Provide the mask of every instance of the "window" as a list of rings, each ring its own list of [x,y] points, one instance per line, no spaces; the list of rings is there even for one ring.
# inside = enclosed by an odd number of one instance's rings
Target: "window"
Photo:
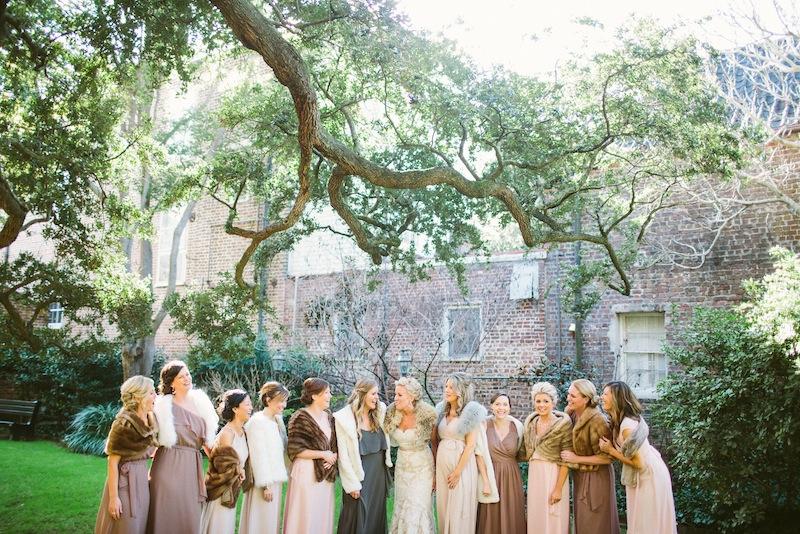
[[[176,209],[168,212],[161,213],[159,217],[158,234],[158,257],[157,262],[156,285],[167,286],[169,278],[170,257],[173,235],[175,229],[183,213],[183,209]],[[185,228],[181,238],[178,254],[176,268],[176,283],[180,285],[185,283],[187,236],[188,228]]]
[[[64,309],[60,302],[57,302],[49,304],[48,325],[49,328],[58,329],[63,327],[63,315]]]
[[[662,347],[665,339],[664,318],[664,313],[628,313],[619,315],[620,349],[620,378],[629,384],[635,393],[642,398],[653,398],[657,397],[656,386],[659,381],[666,377],[668,365],[667,359]]]
[[[474,306],[457,306],[446,308],[444,326],[445,353],[450,360],[468,360],[480,358],[480,345],[482,325],[481,308],[478,304]]]

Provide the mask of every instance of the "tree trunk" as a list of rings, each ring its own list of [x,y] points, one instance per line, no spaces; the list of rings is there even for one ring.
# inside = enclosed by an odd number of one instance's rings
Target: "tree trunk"
[[[155,352],[155,340],[153,335],[128,342],[123,345],[122,352],[123,381],[135,375],[150,376],[154,360]]]

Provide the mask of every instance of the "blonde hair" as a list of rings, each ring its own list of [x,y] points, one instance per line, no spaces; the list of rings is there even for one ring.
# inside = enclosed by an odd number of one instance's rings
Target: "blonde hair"
[[[584,379],[577,379],[571,383],[571,386],[575,388],[581,395],[587,399],[587,406],[593,408],[597,407],[600,404],[601,400],[597,392],[596,386],[590,380]]]
[[[374,379],[368,378],[361,378],[356,383],[348,399],[348,403],[353,411],[356,421],[357,435],[361,438],[361,429],[359,424],[361,420],[362,416],[366,414],[370,424],[370,430],[377,430],[380,426],[377,407],[371,410],[367,408],[365,401],[367,394],[374,389],[378,387],[378,383]]]
[[[152,379],[140,375],[136,375],[127,379],[120,387],[120,399],[124,409],[131,411],[136,411],[141,402],[150,391],[154,391],[154,383]]]
[[[468,403],[474,399],[474,387],[472,383],[472,379],[469,374],[462,372],[454,372],[445,377],[444,383],[451,382],[451,388],[455,391],[458,398],[456,406],[456,413],[460,415],[464,407]],[[445,398],[444,414],[449,414],[451,407]]]
[[[417,401],[421,400],[423,393],[423,389],[418,380],[412,377],[403,377],[395,382],[395,388],[401,386],[405,388],[412,400],[412,405],[416,406]]]
[[[547,382],[537,382],[532,386],[531,391],[531,398],[534,399],[537,395],[542,394],[546,394],[551,398],[553,405],[557,404],[559,398],[557,389],[551,383]]]

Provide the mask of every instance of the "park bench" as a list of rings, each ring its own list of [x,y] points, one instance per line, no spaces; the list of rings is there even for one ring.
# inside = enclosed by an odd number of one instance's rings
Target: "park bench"
[[[31,439],[35,436],[35,423],[39,408],[39,401],[12,400],[6,399],[0,399],[0,425],[5,425],[10,427],[11,439],[16,440],[25,437]]]

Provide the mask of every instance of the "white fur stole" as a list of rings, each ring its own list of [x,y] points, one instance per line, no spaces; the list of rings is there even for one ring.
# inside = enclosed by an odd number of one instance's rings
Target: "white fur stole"
[[[173,394],[158,396],[155,401],[153,411],[157,421],[158,432],[157,441],[160,446],[171,447],[177,443],[177,433],[174,426],[173,405]],[[204,420],[205,432],[204,438],[206,445],[210,446],[216,437],[219,418],[209,398],[203,390],[193,388],[187,393],[187,398],[194,408],[194,412]]]
[[[284,482],[288,480],[288,474],[286,464],[285,443],[286,431],[284,423],[280,416],[271,418],[262,412],[258,412],[251,417],[244,427],[247,436],[250,461],[254,479],[254,488],[265,488],[277,482]]]

